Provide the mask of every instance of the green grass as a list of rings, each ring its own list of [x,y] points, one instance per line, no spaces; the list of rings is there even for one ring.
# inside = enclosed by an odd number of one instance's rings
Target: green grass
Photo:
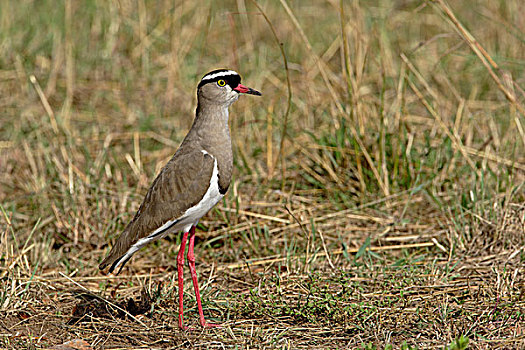
[[[195,348],[472,349],[524,347],[522,290],[525,235],[524,34],[519,1],[444,2],[257,1],[196,2],[118,1],[0,1],[0,346],[7,348],[45,348],[79,337],[95,348]],[[146,190],[191,126],[195,108],[195,87],[202,75],[220,66],[238,70],[246,84],[263,92],[263,98],[241,98],[230,110],[235,163],[234,178],[227,197],[199,223],[196,255],[206,317],[225,326],[217,329],[184,333],[177,329],[177,290],[175,261],[181,237],[173,236],[139,251],[120,276],[102,276],[96,267],[137,208]],[[190,280],[185,288],[186,322],[196,326],[197,314]],[[139,306],[145,309],[131,317],[121,310],[134,311]]]

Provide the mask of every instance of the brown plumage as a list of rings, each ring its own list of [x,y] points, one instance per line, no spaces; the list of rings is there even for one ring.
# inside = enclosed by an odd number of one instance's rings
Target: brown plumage
[[[98,266],[102,271],[109,266],[109,273],[119,267],[118,274],[133,254],[149,242],[159,239],[170,233],[184,232],[177,262],[179,283],[179,325],[182,329],[182,265],[184,261],[184,250],[188,233],[190,234],[188,256],[199,309],[201,325],[206,326],[203,315],[197,281],[193,251],[195,228],[200,218],[208,211],[223,197],[229,186],[232,174],[233,159],[228,122],[228,107],[237,100],[240,93],[260,95],[260,93],[239,83],[241,79],[237,72],[222,69],[214,71],[205,75],[199,84],[197,93],[198,105],[195,119],[191,128],[178,150],[157,176],[147,193],[135,216],[120,235],[106,258]]]
[[[190,207],[195,206],[204,195],[208,187],[213,168],[213,158],[200,152],[191,152],[186,154],[176,154],[161,171],[148,191],[142,203],[134,217],[118,238],[110,253],[98,267],[102,270],[113,264],[127,252],[132,245],[137,243],[139,239],[145,238],[168,221],[180,217]],[[126,262],[121,262],[119,273]],[[195,176],[182,176],[186,172]],[[109,272],[113,272],[116,267],[112,266]],[[184,169],[184,173],[176,169]]]

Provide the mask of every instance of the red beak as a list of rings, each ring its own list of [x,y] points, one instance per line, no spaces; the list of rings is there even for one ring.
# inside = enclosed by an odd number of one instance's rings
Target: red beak
[[[258,91],[253,89],[245,86],[241,84],[238,85],[238,86],[233,89],[239,93],[243,93],[255,95],[259,96],[263,95]]]

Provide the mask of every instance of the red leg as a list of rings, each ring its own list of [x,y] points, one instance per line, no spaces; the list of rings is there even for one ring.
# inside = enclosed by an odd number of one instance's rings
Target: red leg
[[[218,325],[207,323],[204,318],[200,295],[196,270],[195,263],[194,248],[195,230],[195,226],[192,226],[190,232],[188,250],[187,257],[188,261],[194,288],[196,297],[197,303],[200,319],[200,323],[202,327],[217,327]]]
[[[179,328],[186,329],[183,325],[183,295],[184,279],[183,275],[184,259],[184,255],[186,243],[188,235],[188,232],[185,232],[182,237],[181,243],[179,251],[177,258],[178,284],[179,318]]]

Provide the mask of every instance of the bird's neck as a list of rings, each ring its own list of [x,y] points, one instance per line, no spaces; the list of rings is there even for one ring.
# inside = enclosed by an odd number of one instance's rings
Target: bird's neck
[[[218,146],[222,148],[220,144],[225,144],[223,147],[227,145],[231,148],[231,141],[228,123],[229,113],[227,105],[222,105],[206,103],[201,103],[199,102],[194,121],[188,136],[195,138],[204,146],[210,146],[214,147]]]
[[[219,174],[219,186],[225,192],[228,188],[231,180],[233,168],[233,159],[232,146],[228,122],[228,118],[229,114],[227,105],[219,105],[207,103],[199,103],[195,119],[189,133],[183,142],[181,148],[186,148],[188,144],[205,151],[215,157],[217,161]]]
[[[204,127],[211,126],[214,128],[222,127],[228,129],[228,120],[229,116],[228,105],[213,104],[207,103],[202,103],[199,101],[196,112],[194,123],[200,125],[200,127]]]

